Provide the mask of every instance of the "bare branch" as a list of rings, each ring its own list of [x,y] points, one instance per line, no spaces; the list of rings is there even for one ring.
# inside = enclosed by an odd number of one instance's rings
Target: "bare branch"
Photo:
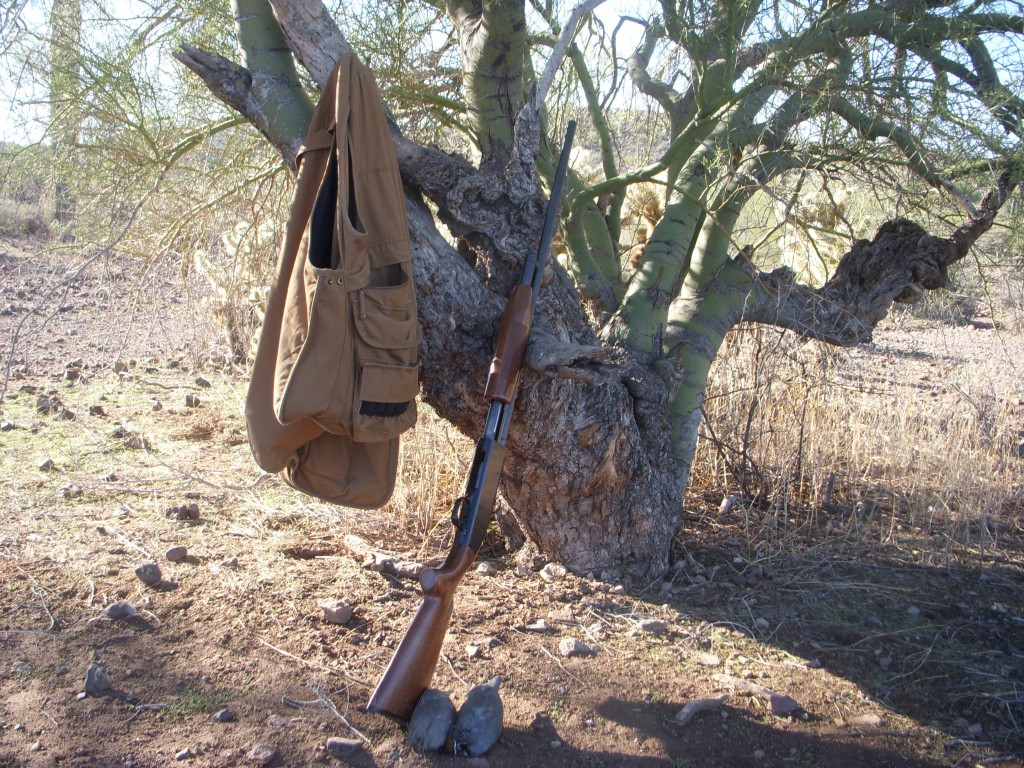
[[[544,102],[559,68],[566,55],[571,42],[581,19],[601,4],[605,0],[585,0],[574,8],[563,27],[538,83],[534,99],[534,108],[539,112]]]

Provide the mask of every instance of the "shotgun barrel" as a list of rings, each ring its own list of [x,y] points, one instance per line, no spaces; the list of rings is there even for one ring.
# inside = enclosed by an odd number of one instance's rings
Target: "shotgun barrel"
[[[453,608],[454,595],[459,583],[474,561],[488,527],[496,497],[518,382],[545,265],[552,243],[560,199],[576,124],[570,120],[553,182],[538,249],[526,261],[520,282],[513,290],[503,314],[484,393],[489,405],[483,434],[478,441],[464,492],[454,503],[451,518],[457,530],[451,550],[440,567],[421,571],[422,602],[368,703],[368,711],[387,715],[402,721],[408,721],[417,702],[432,680]]]

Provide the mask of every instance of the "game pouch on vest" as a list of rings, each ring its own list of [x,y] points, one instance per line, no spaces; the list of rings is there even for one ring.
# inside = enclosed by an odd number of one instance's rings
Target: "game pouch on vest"
[[[386,502],[394,488],[399,435],[415,423],[418,386],[417,346],[420,340],[404,197],[396,159],[381,101],[371,73],[351,54],[346,54],[332,73],[299,153],[297,190],[267,309],[245,408],[255,460],[267,471],[280,472],[292,486],[318,497],[351,506],[376,507]]]

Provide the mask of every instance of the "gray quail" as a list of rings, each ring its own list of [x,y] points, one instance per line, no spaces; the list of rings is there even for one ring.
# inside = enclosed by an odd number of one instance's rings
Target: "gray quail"
[[[471,689],[458,715],[449,735],[450,747],[455,754],[472,757],[483,755],[496,743],[503,726],[503,704],[499,693],[500,677],[495,677],[486,683],[480,684]]]

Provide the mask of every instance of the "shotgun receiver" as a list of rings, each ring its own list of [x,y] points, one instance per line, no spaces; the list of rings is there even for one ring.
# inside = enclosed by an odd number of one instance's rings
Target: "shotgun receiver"
[[[367,710],[408,721],[417,702],[432,680],[452,611],[455,589],[474,561],[489,525],[504,457],[519,375],[547,257],[551,246],[568,159],[576,124],[570,120],[555,175],[538,249],[526,261],[521,279],[510,296],[502,317],[484,394],[489,403],[483,436],[479,439],[463,495],[454,502],[451,518],[456,531],[451,551],[437,569],[424,569],[420,575],[423,597],[422,602],[368,703]]]

